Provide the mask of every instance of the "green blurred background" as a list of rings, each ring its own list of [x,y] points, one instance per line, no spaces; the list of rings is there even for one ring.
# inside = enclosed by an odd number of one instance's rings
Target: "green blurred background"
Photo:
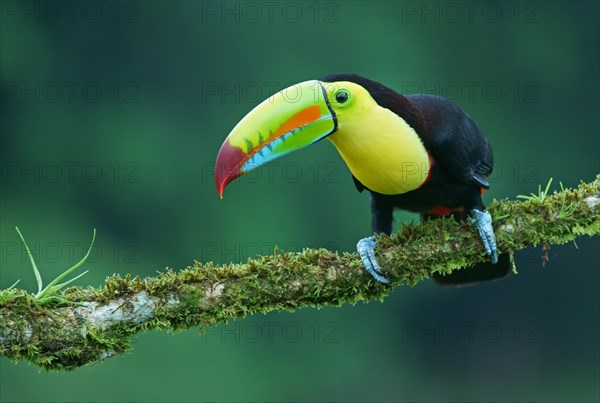
[[[405,93],[436,93],[453,99],[475,118],[493,143],[496,166],[487,200],[527,194],[552,177],[570,187],[594,178],[599,171],[599,7],[597,2],[368,2],[364,1],[280,2],[234,2],[150,1],[76,3],[2,1],[1,6],[1,259],[0,288],[21,279],[20,287],[33,291],[36,283],[13,226],[21,227],[47,280],[79,259],[97,227],[97,245],[87,266],[91,271],[77,283],[101,286],[106,276],[115,273],[149,276],[166,267],[183,268],[194,260],[227,262],[272,252],[274,246],[294,251],[306,246],[350,251],[371,229],[367,194],[357,194],[347,169],[331,144],[322,142],[261,169],[228,188],[222,201],[218,199],[212,175],[216,153],[229,131],[256,103],[290,84],[337,72],[357,72]],[[262,315],[209,330],[203,337],[194,329],[176,334],[152,332],[135,336],[133,352],[71,373],[47,373],[27,364],[0,360],[0,400],[186,401],[207,400],[406,400],[599,401],[599,242],[597,237],[550,249],[547,267],[540,266],[541,247],[518,254],[519,274],[503,281],[461,289],[440,289],[431,282],[398,289],[382,303]],[[398,221],[415,219],[411,215],[397,214]]]

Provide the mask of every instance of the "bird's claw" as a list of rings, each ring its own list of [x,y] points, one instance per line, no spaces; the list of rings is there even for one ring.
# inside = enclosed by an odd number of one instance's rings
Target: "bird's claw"
[[[357,250],[364,266],[367,272],[377,281],[384,284],[389,284],[391,281],[384,277],[383,272],[380,266],[377,261],[375,254],[376,241],[374,236],[361,239],[357,244]]]
[[[492,218],[488,211],[481,211],[473,208],[472,212],[475,217],[469,218],[470,222],[476,225],[480,236],[483,242],[487,255],[491,255],[491,262],[494,264],[498,262],[498,254],[495,236],[492,225]]]

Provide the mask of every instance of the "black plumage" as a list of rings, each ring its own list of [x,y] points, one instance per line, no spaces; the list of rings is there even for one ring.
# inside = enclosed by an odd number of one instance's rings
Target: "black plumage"
[[[420,137],[428,153],[432,164],[428,178],[419,188],[402,194],[394,195],[384,195],[370,190],[353,176],[358,191],[368,190],[371,194],[372,232],[391,234],[393,218],[394,208],[420,213],[423,218],[433,218],[445,215],[452,215],[458,219],[465,219],[472,209],[484,210],[482,192],[489,187],[488,178],[493,168],[493,154],[488,140],[473,119],[456,104],[445,98],[438,96],[421,94],[404,96],[379,83],[355,74],[336,74],[324,77],[320,80],[327,82],[350,81],[362,86],[381,107],[387,108],[406,121]],[[445,284],[462,284],[502,277],[510,273],[510,265],[506,255],[500,255],[498,264],[483,263],[466,270],[457,271],[447,276],[436,276],[436,281]]]

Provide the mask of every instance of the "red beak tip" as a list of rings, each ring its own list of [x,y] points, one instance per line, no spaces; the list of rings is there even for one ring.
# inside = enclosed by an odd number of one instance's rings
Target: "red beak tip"
[[[215,180],[218,193],[220,198],[222,199],[224,190],[230,182],[243,174],[240,167],[247,158],[247,155],[238,147],[234,147],[230,145],[228,140],[226,139],[221,148],[217,157],[215,165]]]

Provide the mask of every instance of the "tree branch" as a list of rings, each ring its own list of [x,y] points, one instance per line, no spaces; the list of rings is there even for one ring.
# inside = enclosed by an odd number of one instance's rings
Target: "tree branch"
[[[311,306],[332,306],[384,298],[398,285],[407,284],[412,286],[436,273],[448,273],[487,259],[481,242],[472,224],[448,219],[440,219],[405,226],[395,236],[379,238],[377,256],[388,277],[394,280],[390,286],[381,285],[366,274],[356,253],[340,254],[323,249],[307,249],[298,253],[282,253],[250,259],[246,263],[217,266],[198,262],[177,273],[170,269],[158,276],[145,279],[115,276],[107,278],[105,286],[99,289],[72,287],[60,296],[74,303],[41,304],[25,291],[13,289],[0,292],[0,354],[14,360],[27,360],[46,369],[67,370],[123,353],[131,348],[129,336],[148,329],[179,330],[197,326],[206,327],[253,314]],[[499,251],[506,254],[532,244],[563,244],[583,235],[593,236],[600,233],[600,174],[592,183],[519,202],[506,200],[495,201],[488,207],[494,221]]]

